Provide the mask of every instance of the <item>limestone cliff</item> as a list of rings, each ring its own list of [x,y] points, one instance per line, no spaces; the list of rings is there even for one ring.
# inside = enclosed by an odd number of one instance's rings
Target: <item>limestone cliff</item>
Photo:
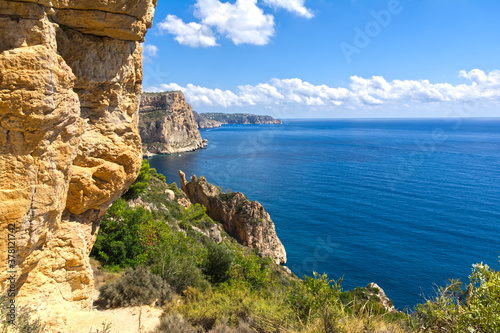
[[[214,120],[208,119],[204,117],[198,113],[194,111],[193,111],[196,123],[197,123],[199,129],[205,129],[221,127],[222,123],[218,121]]]
[[[250,201],[240,192],[224,193],[218,188],[210,183],[203,177],[200,178],[192,177],[191,182],[187,182],[183,172],[179,170],[180,181],[182,188],[192,203],[198,203],[204,205],[207,209],[207,213],[213,220],[221,222],[225,230],[233,237],[237,239],[240,244],[258,249],[262,255],[270,257],[278,264],[282,264],[286,263],[286,253],[284,247],[276,234],[274,224],[268,214],[260,203],[256,201]]]
[[[137,128],[142,76],[141,42],[152,22],[156,0],[49,0],[0,1],[0,222],[2,233],[0,240],[0,284],[3,292],[7,289],[10,275],[7,271],[8,226],[14,226],[16,258],[14,266],[16,281],[17,302],[35,306],[55,326],[64,325],[64,318],[58,315],[67,309],[90,308],[93,292],[93,278],[88,256],[94,242],[101,218],[110,204],[123,193],[135,178],[141,165],[141,143]]]
[[[186,101],[182,92],[178,91],[173,92],[157,93],[147,93],[143,94],[141,102],[139,127],[143,145],[143,151],[145,156],[156,154],[169,154],[196,150],[206,146],[206,142],[202,139],[195,120],[192,108]]]

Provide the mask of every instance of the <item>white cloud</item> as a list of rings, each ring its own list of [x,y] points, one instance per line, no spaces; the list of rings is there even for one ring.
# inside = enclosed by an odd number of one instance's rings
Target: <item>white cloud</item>
[[[175,15],[168,15],[165,20],[158,24],[160,32],[166,32],[175,36],[175,40],[181,44],[193,47],[202,47],[217,46],[217,39],[223,35],[237,45],[241,44],[264,45],[268,44],[275,33],[275,16],[266,13],[259,5],[258,0],[237,0],[233,2],[222,2],[218,0],[196,0],[194,7],[194,15],[200,22],[186,23]],[[312,11],[304,6],[305,0],[263,0],[263,4],[275,8],[281,8],[308,19],[314,17]]]
[[[306,0],[262,0],[267,5],[276,8],[281,8],[294,13],[298,15],[309,19],[315,16],[310,9],[306,8],[304,4]]]
[[[175,35],[175,40],[181,44],[193,47],[204,47],[217,46],[216,38],[210,27],[194,22],[185,24],[181,19],[174,15],[168,15],[165,20],[159,23],[158,26],[160,30]]]
[[[218,33],[225,36],[233,41],[236,45],[245,43],[259,45],[264,45],[269,43],[270,39],[274,34],[274,17],[268,14],[264,14],[263,10],[257,6],[257,0],[238,0],[233,4],[226,2],[223,3],[217,0],[198,0],[195,6],[195,16],[200,19],[203,25],[209,26],[215,28]]]
[[[144,44],[143,47],[143,53],[145,56],[152,57],[156,57],[158,53],[158,47],[154,45],[150,44]]]
[[[500,70],[493,71],[488,74],[478,69],[474,69],[469,72],[463,71],[465,70],[460,71],[459,76],[467,79],[478,85],[492,87],[498,87],[500,83]]]
[[[500,102],[500,71],[496,70],[488,73],[477,69],[467,72],[461,71],[459,76],[469,80],[468,84],[453,85],[448,83],[431,83],[427,80],[399,80],[387,81],[382,76],[377,76],[367,79],[352,75],[349,87],[331,87],[324,85],[314,85],[296,78],[292,79],[273,79],[264,84],[239,86],[236,92],[228,90],[212,89],[189,84],[184,87],[174,84],[166,84],[155,87],[150,87],[148,91],[182,90],[191,104],[197,108],[206,106],[223,108],[252,106],[265,107],[293,106],[322,108],[326,110],[334,110],[340,107],[346,109],[357,109],[376,106],[390,106],[403,107],[410,104],[422,104],[459,102],[488,101]]]

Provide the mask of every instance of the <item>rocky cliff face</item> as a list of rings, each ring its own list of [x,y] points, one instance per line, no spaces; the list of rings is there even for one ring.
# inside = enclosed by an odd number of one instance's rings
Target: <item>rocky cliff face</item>
[[[236,192],[224,194],[219,188],[209,183],[204,177],[198,178],[192,177],[191,182],[187,182],[184,173],[180,171],[179,173],[182,189],[186,194],[192,203],[198,203],[207,207],[207,214],[214,220],[221,222],[228,233],[233,237],[237,239],[240,244],[258,249],[262,255],[270,257],[278,264],[286,264],[286,253],[284,247],[276,234],[274,224],[269,215],[264,209],[262,205],[256,201],[250,202],[242,193]]]
[[[221,127],[222,125],[222,123],[218,121],[208,119],[202,116],[198,113],[194,111],[193,111],[196,123],[197,123],[199,129],[204,129]]]
[[[109,205],[126,190],[138,173],[142,159],[140,138],[137,127],[142,77],[141,41],[152,22],[156,0],[127,1],[123,0],[38,0],[10,1],[0,0],[0,116],[0,225],[2,232],[0,239],[0,283],[2,292],[9,288],[10,268],[15,270],[17,302],[36,306],[39,313],[48,313],[52,325],[62,325],[64,318],[57,315],[69,309],[90,308],[93,292],[93,278],[88,259],[102,217]],[[12,245],[10,237],[15,237],[15,261],[12,267],[7,266],[8,247]],[[7,236],[8,226],[12,227],[12,236]]]
[[[143,94],[141,102],[139,129],[143,144],[144,155],[148,156],[154,154],[169,154],[196,150],[206,146],[206,142],[202,139],[195,120],[192,108],[186,101],[183,93],[179,91],[155,94],[157,93],[147,93]]]

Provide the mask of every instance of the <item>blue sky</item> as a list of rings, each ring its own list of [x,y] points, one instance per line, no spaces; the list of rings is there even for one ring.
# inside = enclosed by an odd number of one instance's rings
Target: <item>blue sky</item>
[[[248,112],[274,115],[282,118],[301,117],[397,117],[500,116],[500,19],[500,0],[252,0],[222,1],[217,0],[165,1],[159,0],[153,27],[148,33],[144,45],[144,91],[182,90],[195,110],[202,112]]]

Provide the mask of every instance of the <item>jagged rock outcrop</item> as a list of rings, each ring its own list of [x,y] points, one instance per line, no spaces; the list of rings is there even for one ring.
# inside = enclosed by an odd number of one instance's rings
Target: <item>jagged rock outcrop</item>
[[[231,114],[229,113],[202,113],[198,115],[203,118],[207,121],[215,121],[223,125],[228,124],[242,124],[246,125],[253,124],[282,124],[282,120],[276,119],[270,116],[238,113]]]
[[[145,156],[149,156],[155,154],[169,154],[197,150],[206,146],[206,142],[202,139],[195,120],[192,108],[186,101],[182,92],[178,91],[173,92],[157,93],[144,93],[141,102],[139,127],[143,145],[143,151]]]
[[[197,123],[199,129],[205,129],[221,127],[222,125],[222,123],[218,121],[208,119],[202,116],[198,113],[194,111],[193,111],[196,123]]]
[[[286,264],[286,253],[284,247],[276,234],[274,224],[262,205],[256,201],[250,201],[240,192],[224,193],[217,187],[211,184],[203,177],[198,178],[193,176],[190,183],[186,181],[185,174],[181,171],[179,171],[180,182],[183,190],[193,204],[198,203],[207,207],[207,213],[213,220],[221,222],[225,230],[241,244],[249,247],[258,249],[262,255],[270,257],[278,264]]]
[[[380,286],[375,283],[369,283],[366,288],[366,289],[368,293],[369,297],[374,297],[378,298],[380,302],[387,312],[396,312],[396,310],[393,304],[392,300],[389,299],[386,295],[384,291]]]
[[[137,129],[139,104],[142,90],[142,52],[140,43],[152,22],[156,0],[127,1],[123,0],[36,0],[10,1],[0,0],[0,227],[6,232],[9,225],[15,227],[15,269],[17,302],[37,307],[37,313],[50,320],[49,325],[61,328],[65,320],[60,314],[70,309],[90,308],[93,294],[93,278],[88,256],[95,240],[100,221],[109,205],[125,191],[135,178],[140,168],[142,157],[139,133]],[[0,240],[0,280],[1,292],[8,288],[10,274],[7,265],[8,236],[4,233]]]

